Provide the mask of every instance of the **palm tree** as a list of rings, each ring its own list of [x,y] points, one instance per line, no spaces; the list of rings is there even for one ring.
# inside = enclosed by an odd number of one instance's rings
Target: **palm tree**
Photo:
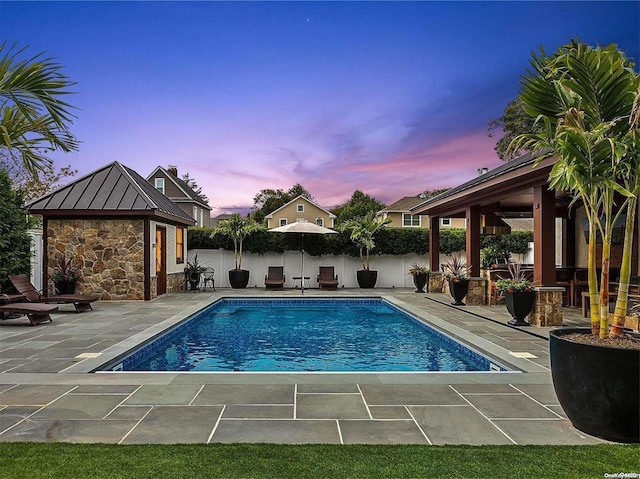
[[[390,218],[374,218],[374,213],[370,213],[365,216],[349,221],[343,224],[342,230],[351,230],[350,238],[359,249],[361,262],[364,270],[369,272],[370,258],[370,251],[375,247],[374,236],[377,231],[392,221]]]
[[[225,220],[215,229],[211,235],[212,237],[217,234],[221,234],[230,238],[234,244],[234,249],[235,269],[240,271],[243,251],[243,243],[245,238],[252,233],[263,228],[262,226],[254,221],[250,218],[242,218],[239,214],[235,213]]]
[[[68,128],[75,117],[71,112],[73,106],[62,100],[63,96],[72,93],[67,89],[74,84],[61,71],[63,67],[51,58],[47,58],[41,53],[27,59],[21,59],[27,48],[17,49],[15,45],[7,49],[5,43],[0,45],[0,87],[0,154],[17,162],[22,162],[27,171],[37,178],[39,170],[53,162],[45,155],[50,151],[57,150],[67,152],[78,151],[78,142]]]
[[[640,82],[640,78],[633,70],[633,65],[615,45],[593,48],[573,40],[549,57],[541,50],[539,57],[534,54],[531,63],[533,70],[523,76],[521,98],[527,113],[535,118],[541,129],[534,133],[519,135],[511,144],[512,149],[526,148],[540,155],[538,161],[550,156],[557,156],[558,160],[549,175],[550,187],[571,192],[575,201],[582,201],[589,223],[589,251],[588,262],[592,333],[607,338],[609,321],[608,297],[610,251],[613,229],[617,220],[634,200],[632,173],[634,160],[637,168],[638,144],[630,141],[629,117]],[[602,237],[602,257],[599,299],[596,266],[596,236]],[[614,196],[617,192],[624,199],[618,210],[614,210]],[[615,327],[610,334],[617,335],[623,331]],[[627,227],[634,216],[628,215]],[[629,269],[626,280],[628,289]]]

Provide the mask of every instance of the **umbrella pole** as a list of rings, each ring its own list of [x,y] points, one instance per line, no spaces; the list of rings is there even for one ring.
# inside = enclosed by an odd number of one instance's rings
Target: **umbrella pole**
[[[301,294],[304,295],[304,248],[303,250],[304,242],[304,233],[302,233],[301,248]]]

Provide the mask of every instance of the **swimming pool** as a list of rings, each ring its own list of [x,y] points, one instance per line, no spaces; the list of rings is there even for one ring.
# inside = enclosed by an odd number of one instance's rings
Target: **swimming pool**
[[[222,299],[145,344],[106,365],[102,370],[115,371],[178,371],[211,372],[248,371],[257,372],[362,372],[485,371],[507,370],[506,368],[427,325],[408,313],[379,298],[360,299]]]

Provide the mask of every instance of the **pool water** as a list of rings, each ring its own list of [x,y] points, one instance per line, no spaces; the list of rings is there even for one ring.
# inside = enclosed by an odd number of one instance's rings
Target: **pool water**
[[[428,326],[407,313],[380,299],[284,300],[253,300],[225,299],[217,302],[153,341],[134,351],[114,365],[106,366],[110,370],[137,371],[218,371],[301,372],[305,371],[326,372],[459,371],[485,371],[503,369],[485,357]]]

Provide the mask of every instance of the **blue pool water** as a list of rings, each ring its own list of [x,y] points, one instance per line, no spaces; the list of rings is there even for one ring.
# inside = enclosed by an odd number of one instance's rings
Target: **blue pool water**
[[[405,312],[380,299],[272,300],[225,299],[217,302],[153,341],[134,351],[124,358],[107,366],[107,370],[140,371],[232,371],[293,372],[297,371],[336,372],[449,371],[489,371],[498,368],[490,360],[426,325]]]

